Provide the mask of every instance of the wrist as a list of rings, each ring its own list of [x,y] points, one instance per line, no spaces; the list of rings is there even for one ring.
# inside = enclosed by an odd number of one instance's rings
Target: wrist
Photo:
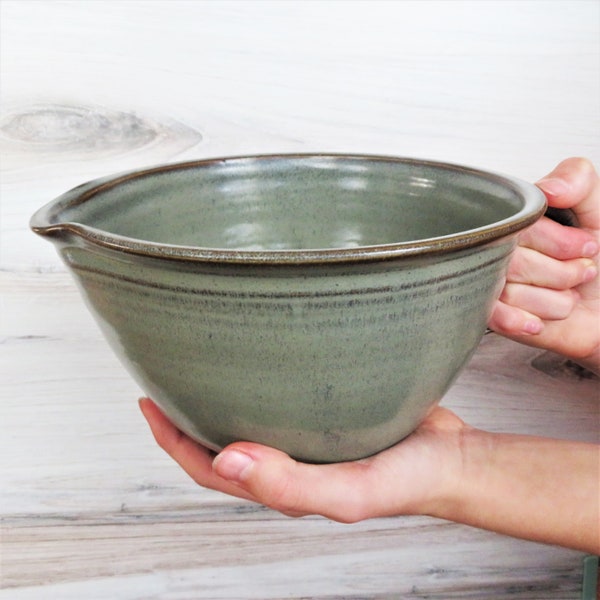
[[[598,471],[600,464],[600,449],[594,444],[512,434],[490,433],[475,429],[466,429],[461,432],[460,458],[461,463],[453,477],[453,485],[447,486],[431,509],[431,516],[534,541],[559,545],[594,553],[600,552],[600,527],[598,501]]]
[[[449,410],[439,407],[426,420],[412,436],[397,446],[405,451],[406,443],[415,443],[418,447],[417,458],[411,462],[411,470],[414,474],[414,479],[418,484],[410,488],[410,493],[402,495],[402,503],[397,509],[397,514],[424,515],[456,521],[466,498],[466,482],[478,478],[478,461],[474,458],[482,453],[475,448],[481,445],[485,447],[488,434],[466,424],[457,416]]]
[[[495,435],[466,425],[461,430],[455,433],[454,440],[448,445],[453,451],[447,453],[440,474],[440,484],[434,497],[426,508],[426,514],[435,517],[456,522],[465,522],[464,515],[470,511],[473,498],[478,494],[485,483],[487,467],[493,459],[495,442]]]

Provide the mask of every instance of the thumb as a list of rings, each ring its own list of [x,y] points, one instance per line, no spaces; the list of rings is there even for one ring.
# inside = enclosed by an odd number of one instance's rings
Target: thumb
[[[297,462],[281,451],[269,447],[247,442],[238,442],[227,447],[213,460],[213,471],[220,477],[239,486],[258,502],[287,515],[296,517],[312,514],[319,514],[338,521],[353,522],[366,518],[364,496],[361,492],[365,487],[365,474],[368,470],[367,465],[360,462],[352,462],[327,465],[316,465]]]
[[[549,206],[559,208],[570,208],[575,213],[580,227],[592,231],[598,231],[600,227],[600,180],[591,162],[584,158],[573,157],[565,160],[558,164],[553,171],[539,181],[537,185],[546,195]]]

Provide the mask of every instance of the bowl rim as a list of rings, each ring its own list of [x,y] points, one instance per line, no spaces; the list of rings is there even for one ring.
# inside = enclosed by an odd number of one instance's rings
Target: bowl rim
[[[64,193],[36,211],[30,219],[30,228],[39,235],[57,239],[78,238],[80,243],[119,251],[129,254],[177,261],[266,265],[349,263],[386,260],[453,252],[487,244],[516,233],[537,221],[545,212],[547,205],[543,192],[532,184],[511,176],[449,162],[387,155],[346,153],[278,153],[269,154],[239,155],[171,163],[129,171],[91,180]],[[98,194],[131,180],[172,171],[205,168],[230,162],[273,160],[300,160],[305,159],[353,160],[387,162],[424,167],[470,175],[507,187],[521,198],[523,205],[519,211],[509,217],[480,227],[442,236],[403,242],[342,248],[247,250],[180,245],[155,242],[108,232],[89,225],[72,221],[60,222],[60,215],[65,210],[91,200]]]

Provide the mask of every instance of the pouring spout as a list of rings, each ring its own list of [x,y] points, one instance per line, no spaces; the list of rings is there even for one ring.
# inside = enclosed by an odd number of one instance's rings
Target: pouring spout
[[[81,184],[69,190],[40,208],[31,216],[29,223],[30,229],[36,234],[46,238],[51,238],[55,241],[74,236],[82,236],[88,228],[80,222],[80,213],[75,209],[94,193],[104,179],[99,179]]]
[[[48,205],[38,210],[31,218],[29,224],[31,229],[34,233],[43,237],[57,239],[65,238],[71,234],[77,233],[78,224],[70,222],[55,222]]]
[[[60,196],[38,209],[31,217],[29,223],[30,229],[36,234],[46,238],[50,238],[54,241],[65,239],[74,235],[81,236],[86,227],[82,224],[78,222],[79,218],[76,212],[73,212],[73,208],[80,204],[80,199],[83,193],[93,187],[91,182],[76,187],[64,193]]]
[[[42,237],[54,238],[58,238],[62,237],[66,235],[68,230],[67,224],[59,224],[41,225],[32,218],[30,221],[30,227],[33,232]]]

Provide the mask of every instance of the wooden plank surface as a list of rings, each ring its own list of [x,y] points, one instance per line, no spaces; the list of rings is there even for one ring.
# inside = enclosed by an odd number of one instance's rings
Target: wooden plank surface
[[[587,155],[600,165],[599,10],[598,2],[145,2],[44,2],[3,0],[0,4],[1,47],[0,184],[0,515],[2,519],[0,597],[10,599],[99,599],[454,598],[578,599],[584,558],[580,553],[518,540],[428,518],[391,518],[344,526],[316,517],[292,520],[264,508],[196,487],[154,444],[134,402],[140,392],[112,355],[51,246],[29,233],[27,222],[34,210],[63,191],[95,176],[163,162],[253,152],[332,150],[408,155],[460,162],[535,179],[567,155]],[[600,442],[598,385],[559,359],[489,334],[444,402],[471,424],[483,428]]]

